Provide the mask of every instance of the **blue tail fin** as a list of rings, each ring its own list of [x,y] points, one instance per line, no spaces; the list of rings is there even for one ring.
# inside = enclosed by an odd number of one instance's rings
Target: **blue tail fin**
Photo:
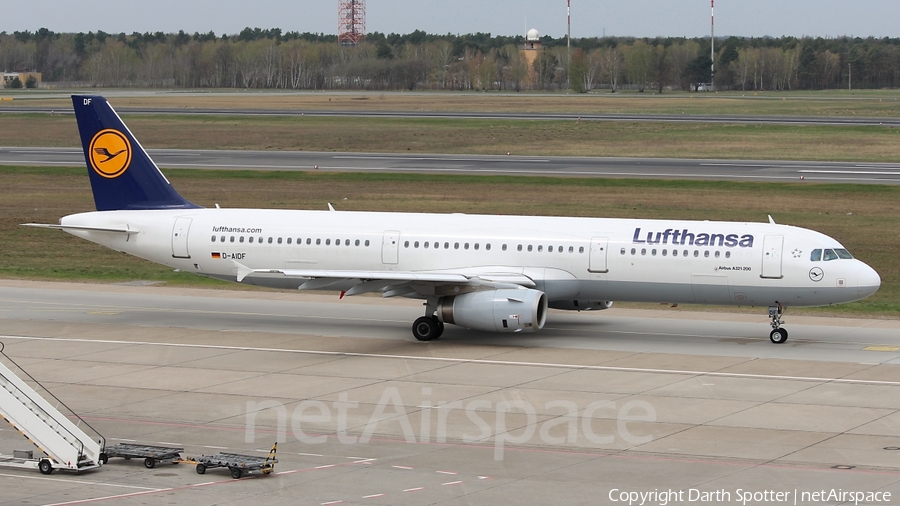
[[[103,96],[72,95],[72,99],[97,211],[135,209],[187,209],[200,207],[188,201],[178,194]]]

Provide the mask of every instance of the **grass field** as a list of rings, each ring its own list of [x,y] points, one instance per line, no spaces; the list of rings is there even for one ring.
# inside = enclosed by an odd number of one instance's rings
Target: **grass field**
[[[900,162],[900,129],[875,126],[819,126],[577,121],[529,121],[453,119],[297,117],[252,117],[161,115],[122,115],[130,128],[146,147],[158,148],[229,149],[493,154],[580,156],[705,158],[735,159]],[[77,146],[79,141],[73,115],[52,116],[48,114],[1,114],[0,122],[0,146]]]
[[[91,94],[108,94],[116,107],[219,108],[372,111],[428,111],[588,113],[639,113],[749,115],[900,117],[900,90],[839,90],[817,91],[692,93],[667,91],[660,95],[649,90],[645,93],[623,92],[612,94],[605,89],[586,94],[558,93],[472,92],[370,92],[255,90],[184,90],[172,91],[160,90],[78,89],[74,93]],[[22,91],[0,90],[0,97],[5,96],[14,100],[0,102],[0,107],[11,108],[20,105],[40,105],[71,109],[71,100],[59,97],[64,91]]]
[[[838,239],[856,256],[874,267],[884,279],[881,291],[866,300],[842,306],[812,310],[815,314],[900,316],[900,265],[895,257],[900,249],[900,187],[876,186],[591,179],[371,174],[344,174],[285,172],[169,170],[166,175],[185,197],[203,206],[324,209],[329,201],[342,210],[491,213],[539,215],[764,221],[769,213],[779,222],[815,229]],[[113,282],[148,280],[187,285],[239,287],[168,269],[87,243],[64,233],[17,226],[26,222],[54,223],[65,214],[94,210],[85,169],[0,167],[0,212],[0,243],[4,248],[0,277]]]

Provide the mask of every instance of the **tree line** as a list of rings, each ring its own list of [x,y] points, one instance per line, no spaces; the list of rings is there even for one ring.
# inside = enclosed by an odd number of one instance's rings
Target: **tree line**
[[[171,33],[58,33],[45,29],[0,34],[0,67],[7,72],[41,72],[45,83],[84,86],[112,87],[257,88],[363,90],[435,89],[446,90],[550,90],[571,89],[575,91],[634,89],[639,91],[696,90],[701,83],[713,83],[717,89],[757,90],[807,90],[848,88],[894,88],[900,86],[900,38],[729,38],[716,40],[714,74],[709,38],[667,38],[597,37],[572,39],[570,51],[565,38],[541,37],[542,50],[526,55],[523,36],[493,36],[487,33],[434,35],[417,30],[407,35],[372,32],[358,46],[339,46],[336,35],[290,32],[249,27],[234,35]]]

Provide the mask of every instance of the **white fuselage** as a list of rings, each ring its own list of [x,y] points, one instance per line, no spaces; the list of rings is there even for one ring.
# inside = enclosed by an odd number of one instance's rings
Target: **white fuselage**
[[[483,215],[229,209],[170,210],[90,212],[63,217],[60,224],[97,227],[126,227],[140,232],[131,234],[83,230],[67,230],[87,240],[158,263],[207,276],[234,281],[238,279],[237,263],[252,269],[295,269],[345,271],[429,271],[507,273],[528,276],[550,301],[579,299],[768,306],[777,302],[787,306],[827,305],[861,299],[877,291],[881,280],[872,268],[856,259],[812,260],[813,249],[841,249],[839,242],[816,231],[768,223],[506,216]],[[274,274],[250,276],[242,282],[281,288],[298,288],[305,280]],[[347,289],[338,284],[327,289]]]

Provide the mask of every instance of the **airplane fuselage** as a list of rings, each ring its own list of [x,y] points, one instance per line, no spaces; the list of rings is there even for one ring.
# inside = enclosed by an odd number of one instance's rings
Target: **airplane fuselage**
[[[61,220],[62,226],[125,227],[139,231],[129,235],[87,230],[67,230],[74,235],[148,260],[190,272],[231,281],[239,280],[237,264],[253,269],[297,269],[371,271],[455,271],[526,276],[552,301],[601,300],[768,306],[778,303],[793,306],[820,306],[858,300],[875,292],[881,281],[869,266],[853,258],[822,259],[821,250],[845,250],[837,241],[821,233],[796,227],[767,223],[508,216],[480,215],[238,209],[182,209],[174,210],[104,211],[70,215]],[[274,272],[242,278],[243,283],[280,288],[299,288],[305,281]],[[361,282],[356,279],[328,285],[329,290],[347,290]],[[438,283],[433,294],[417,290],[417,296],[444,296]],[[819,249],[820,257],[815,261],[813,251]]]

